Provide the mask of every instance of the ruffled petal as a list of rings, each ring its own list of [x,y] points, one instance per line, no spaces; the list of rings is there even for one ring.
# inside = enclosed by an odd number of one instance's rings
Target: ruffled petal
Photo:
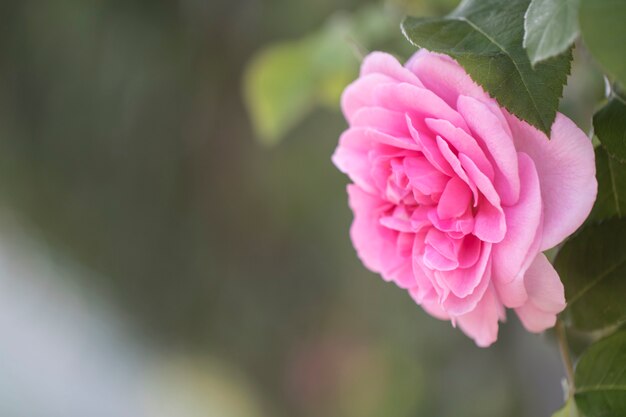
[[[515,310],[525,328],[529,331],[534,332],[540,332],[554,326],[556,321],[556,315],[562,311],[566,305],[564,294],[564,288],[556,271],[547,259],[544,254],[539,254],[535,259],[526,272],[524,279],[526,290],[528,294],[528,301],[523,305]]]
[[[590,212],[597,195],[597,182],[595,176],[595,167],[594,152],[591,140],[570,120],[559,112],[552,127],[550,140],[542,132],[513,116],[507,116],[513,132],[516,148],[530,156],[536,166],[540,182],[544,217],[543,237],[541,251],[554,247],[575,231],[584,221]]]
[[[496,281],[507,283],[512,281],[518,274],[528,254],[536,235],[541,233],[540,227],[542,212],[541,192],[539,178],[534,164],[531,158],[523,153],[518,153],[521,186],[520,197],[515,205],[503,208],[506,220],[507,232],[503,240],[493,247],[493,274]],[[536,253],[530,255],[534,258]]]
[[[447,55],[435,53],[429,51],[425,49],[421,49],[404,65],[419,77],[426,88],[432,91],[448,103],[451,107],[455,107],[459,96],[462,95],[471,97],[478,100],[487,106],[498,119],[503,129],[510,133],[506,119],[497,102],[492,98],[476,83],[471,78],[463,68],[453,59]]]
[[[425,123],[436,135],[440,136],[448,142],[450,146],[455,148],[458,153],[465,154],[474,161],[478,168],[492,181],[494,177],[494,171],[492,166],[482,149],[478,145],[476,140],[462,129],[456,127],[446,120],[426,118]]]
[[[504,308],[498,299],[493,288],[489,287],[475,309],[464,315],[457,317],[457,322],[462,331],[471,338],[472,338],[479,347],[488,347],[497,340],[498,330],[498,320],[504,320],[505,316]]]
[[[467,122],[474,134],[480,138],[496,171],[494,185],[504,205],[514,204],[519,197],[520,184],[519,179],[517,153],[511,136],[504,130],[496,117],[487,106],[475,99],[465,96],[460,96],[458,100],[458,110]]]
[[[375,196],[366,192],[355,185],[348,185],[347,188],[349,199],[349,204],[354,214],[354,219],[350,229],[350,235],[354,246],[360,259],[367,268],[374,272],[381,273],[385,266],[385,262],[395,257],[395,241],[397,233],[379,224],[379,219],[382,213],[389,209],[391,205]]]
[[[467,125],[459,113],[431,91],[408,83],[379,83],[374,89],[375,102],[379,105],[391,110],[405,112],[418,119],[430,118],[445,119],[451,122],[454,126],[462,128],[468,131]]]
[[[364,76],[377,73],[386,75],[400,82],[404,82],[412,84],[422,88],[424,87],[422,83],[415,74],[400,64],[396,58],[387,53],[375,51],[369,54],[365,57],[361,66],[360,75]]]
[[[397,81],[390,77],[379,73],[372,73],[359,78],[346,87],[341,97],[341,108],[345,117],[350,124],[356,112],[362,108],[367,107],[377,107],[377,99],[375,94],[376,86],[397,83]]]

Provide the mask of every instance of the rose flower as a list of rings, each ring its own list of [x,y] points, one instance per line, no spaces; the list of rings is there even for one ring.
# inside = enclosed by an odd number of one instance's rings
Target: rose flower
[[[408,292],[430,315],[456,324],[480,346],[488,346],[497,339],[498,321],[505,320],[505,307],[514,309],[526,330],[540,332],[555,325],[556,315],[565,308],[564,289],[557,273],[542,252],[557,245],[578,228],[589,214],[597,193],[593,147],[588,137],[567,117],[557,113],[550,137],[501,108],[451,57],[420,50],[403,66],[390,55],[375,51],[364,59],[359,78],[347,87],[342,97],[342,110],[349,124],[332,158],[335,165],[350,178],[353,184],[348,185],[349,204],[354,214],[350,235],[359,257],[365,266]]]

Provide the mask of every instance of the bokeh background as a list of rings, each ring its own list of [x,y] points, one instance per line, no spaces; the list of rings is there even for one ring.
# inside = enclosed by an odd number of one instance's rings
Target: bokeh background
[[[371,48],[384,48],[404,59],[415,49],[403,39],[397,24],[404,13],[441,14],[456,6],[454,0],[387,1],[387,5],[353,0],[2,0],[0,8],[0,415],[10,417],[503,417],[547,416],[562,404],[562,367],[551,335],[528,335],[511,313],[496,345],[483,350],[448,324],[429,317],[404,293],[366,270],[358,260],[347,237],[351,217],[345,196],[346,179],[331,165],[330,156],[345,124],[338,110],[336,96],[355,73],[360,54]],[[389,27],[376,20],[354,36],[332,37],[330,52],[322,48],[317,63],[344,62],[323,89],[324,95],[298,97],[279,127],[258,125],[275,96],[254,90],[262,57],[276,45],[286,45],[307,57],[309,41],[337,22],[352,22],[353,16],[376,16],[384,11]],[[562,109],[587,131],[594,105],[603,92],[602,79],[590,68],[584,49],[579,46]],[[297,61],[283,65],[278,80],[310,67]]]

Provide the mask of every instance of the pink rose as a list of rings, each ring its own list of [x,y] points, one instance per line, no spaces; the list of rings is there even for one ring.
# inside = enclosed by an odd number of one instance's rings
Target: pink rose
[[[497,339],[498,321],[505,319],[505,307],[514,309],[527,331],[540,332],[555,325],[556,315],[565,308],[564,290],[557,273],[542,252],[557,245],[581,225],[591,210],[597,191],[593,147],[587,136],[567,117],[558,113],[550,137],[510,114],[485,93],[453,59],[421,49],[403,67],[390,55],[378,52],[368,55],[362,64],[360,77],[345,89],[342,99],[342,109],[350,127],[343,133],[332,159],[335,165],[354,182],[348,186],[349,202],[354,214],[350,237],[364,265],[405,290],[431,315],[457,325],[480,346],[488,346]]]

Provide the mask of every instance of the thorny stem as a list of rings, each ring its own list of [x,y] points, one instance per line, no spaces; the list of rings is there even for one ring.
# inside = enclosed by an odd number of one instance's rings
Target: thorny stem
[[[557,319],[555,329],[561,356],[566,373],[567,378],[569,387],[568,397],[571,397],[573,395],[575,387],[574,382],[574,371],[567,340],[565,328],[563,323],[561,319]]]

